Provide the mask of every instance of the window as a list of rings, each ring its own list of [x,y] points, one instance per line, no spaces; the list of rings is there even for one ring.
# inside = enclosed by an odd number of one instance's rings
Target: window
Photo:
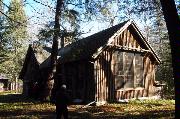
[[[134,70],[133,61],[134,57],[134,53],[124,53],[124,65],[123,63],[124,67],[124,70],[123,68],[124,72],[124,79],[125,85],[124,86],[125,88],[129,88],[134,87],[134,77],[133,79],[134,75],[134,71],[133,68]]]
[[[135,57],[135,75],[136,73],[135,78],[135,87],[143,87],[144,84],[143,79],[143,58],[140,54],[136,54]]]
[[[115,51],[113,56],[114,62],[114,67],[115,85],[115,89],[127,88],[142,87],[143,87],[144,84],[143,79],[143,56],[141,56],[141,54],[132,53],[128,52],[125,52]]]
[[[123,52],[115,51],[113,55],[114,63],[114,69],[115,73],[114,71],[115,77],[115,89],[118,89],[123,87],[124,83],[124,78],[123,63]]]

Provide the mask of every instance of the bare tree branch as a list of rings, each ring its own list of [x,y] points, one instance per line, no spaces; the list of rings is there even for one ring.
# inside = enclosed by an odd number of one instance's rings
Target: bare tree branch
[[[35,2],[40,4],[49,8],[54,12],[56,11],[53,9],[56,9],[52,7],[41,2],[36,0],[32,0]]]

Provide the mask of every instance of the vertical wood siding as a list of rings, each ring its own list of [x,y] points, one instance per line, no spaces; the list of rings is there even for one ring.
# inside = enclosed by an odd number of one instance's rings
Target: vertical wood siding
[[[109,101],[116,101],[120,99],[126,99],[135,98],[153,95],[153,85],[155,78],[155,66],[150,57],[151,53],[147,52],[148,49],[142,43],[137,35],[138,34],[134,34],[131,28],[128,28],[118,36],[114,36],[114,41],[95,59],[94,63],[89,63],[89,61],[79,61],[65,64],[66,72],[66,76],[67,84],[68,88],[72,91],[72,98],[79,98],[77,93],[81,90],[80,98],[86,101],[92,101],[94,100],[98,102]],[[124,80],[125,78],[129,80],[131,78],[136,79],[135,73],[140,72],[141,64],[139,64],[140,60],[136,59],[136,56],[139,56],[141,60],[143,60],[142,64],[144,68],[142,72],[143,72],[141,76],[144,78],[143,87],[136,87],[128,88],[125,86],[118,88],[117,84],[119,80],[117,82],[116,78],[118,78],[117,75]],[[133,72],[129,71],[126,77],[124,72],[128,70],[127,66],[132,68]],[[118,66],[119,70],[117,72],[117,64],[124,65],[119,67]],[[120,57],[125,57],[121,59],[123,60],[117,59],[117,55]],[[135,71],[137,67],[140,68],[136,71]],[[141,55],[137,55],[137,53],[140,54]],[[130,65],[133,64],[133,67]],[[138,82],[132,81],[136,83]],[[130,86],[132,85],[127,85]]]
[[[112,86],[113,80],[110,80],[113,78],[113,74],[112,69],[113,69],[111,63],[111,57],[112,57],[110,52],[106,50],[104,51],[103,51],[99,57],[95,62],[94,73],[95,75],[94,76],[96,83],[95,85],[97,86],[96,89],[96,94],[95,92],[96,97],[96,101],[107,101],[112,99],[113,95],[113,84]]]
[[[96,88],[94,79],[94,75],[96,78],[96,75],[94,71],[94,64],[90,62],[82,60],[83,61],[77,61],[69,63],[64,64],[65,70],[65,79],[67,86],[67,88],[70,93],[72,100],[75,99],[82,99],[83,102],[87,102],[94,101],[95,99],[95,92]],[[59,72],[60,74],[62,73],[60,72]],[[59,67],[61,67],[60,65]]]
[[[115,89],[115,66],[114,68],[117,59],[113,59],[113,52],[118,49],[108,48],[105,50],[100,54],[95,62],[94,67],[94,75],[96,86],[97,86],[95,92],[96,101],[110,101],[122,99],[126,99],[151,96],[153,95],[153,83],[155,79],[155,66],[152,62],[149,57],[150,57],[149,53],[144,53],[143,64],[144,68],[143,71],[144,85],[143,87],[127,88],[123,88],[116,90]],[[129,49],[127,48],[135,49],[140,51],[142,49],[147,50],[138,39],[138,37],[134,34],[132,34],[131,28],[127,28],[121,35],[114,37],[114,41],[111,44],[111,46],[119,46]],[[126,52],[119,49],[118,51],[121,52]],[[136,62],[133,60],[134,67]],[[137,50],[132,53],[136,54]],[[123,62],[127,60],[128,59],[123,59]],[[133,68],[136,70],[136,67]]]
[[[32,90],[36,88],[37,89],[35,86],[37,85],[34,85],[38,82],[39,84],[40,79],[44,77],[41,76],[41,73],[37,62],[34,56],[35,55],[31,55],[30,57],[30,61],[28,62],[26,71],[23,78],[23,95],[27,96],[28,97],[34,97],[40,94],[38,92],[37,90]]]

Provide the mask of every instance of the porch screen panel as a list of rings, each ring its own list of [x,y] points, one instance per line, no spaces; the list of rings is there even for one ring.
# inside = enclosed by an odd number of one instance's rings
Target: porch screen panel
[[[132,53],[126,52],[124,55],[124,77],[125,83],[124,88],[133,88],[134,86],[134,66],[133,65],[134,53]]]
[[[114,62],[115,60],[114,65],[114,69],[115,83],[115,89],[117,90],[121,88],[123,88],[124,84],[124,79],[123,64],[123,52],[117,51],[115,51],[114,54]]]
[[[143,58],[140,54],[136,54],[135,57],[135,87],[143,87],[144,86],[143,73]]]

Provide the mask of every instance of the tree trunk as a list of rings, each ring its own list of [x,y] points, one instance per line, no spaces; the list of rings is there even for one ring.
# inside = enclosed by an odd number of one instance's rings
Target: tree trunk
[[[52,49],[51,54],[50,67],[48,70],[48,75],[47,80],[46,78],[44,84],[43,82],[44,86],[43,85],[44,92],[43,90],[44,95],[42,96],[45,96],[40,98],[42,98],[46,100],[47,100],[47,98],[51,96],[51,91],[53,87],[54,84],[52,83],[55,82],[51,80],[55,80],[53,78],[56,72],[57,57],[58,53],[58,41],[60,30],[60,23],[61,9],[63,2],[63,0],[57,0],[56,10],[55,17],[54,33],[53,40]]]
[[[15,77],[15,92],[18,93],[18,84],[17,86],[18,83],[18,79],[16,75]]]
[[[176,94],[174,95],[179,99],[180,93],[179,91],[180,89],[176,89],[179,87],[180,83],[178,80],[180,79],[180,75],[177,73],[180,71],[179,66],[180,68],[180,59],[177,57],[180,56],[180,36],[180,21],[178,16],[177,11],[174,0],[160,0],[162,7],[163,12],[167,27],[169,36],[170,44],[171,48],[172,58],[173,74],[175,83]],[[180,107],[178,106],[176,106],[176,111],[179,110],[180,110]],[[175,104],[177,105],[180,105],[179,101]]]

